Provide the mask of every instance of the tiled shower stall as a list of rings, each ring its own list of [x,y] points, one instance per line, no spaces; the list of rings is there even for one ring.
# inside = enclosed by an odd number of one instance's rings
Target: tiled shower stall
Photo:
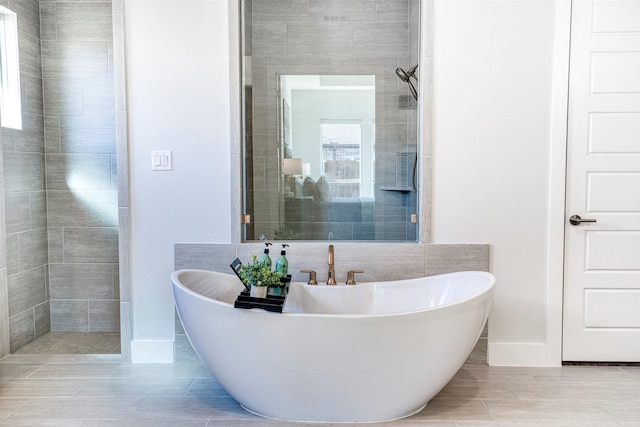
[[[325,240],[329,235],[337,240],[417,240],[417,226],[410,222],[411,214],[417,213],[417,192],[390,189],[399,186],[398,179],[413,186],[417,178],[413,167],[417,153],[417,104],[411,96],[406,84],[394,74],[397,67],[410,68],[418,63],[420,44],[420,9],[418,0],[300,1],[244,0],[244,56],[252,58],[244,81],[253,97],[251,111],[245,110],[251,129],[244,148],[247,154],[247,213],[253,213],[253,219],[247,240],[257,239],[260,234],[272,239],[282,230],[279,157],[278,101],[277,78],[284,74],[319,74],[374,75],[376,88],[375,113],[375,211],[354,225],[349,221],[287,221],[285,236],[299,240]]]
[[[0,353],[12,352],[50,330],[81,331],[120,331],[118,271],[118,220],[115,106],[113,60],[112,1],[0,0],[0,4],[17,13],[23,124],[23,130],[2,128],[0,135],[3,159],[0,198],[4,198],[0,218],[0,301],[3,307],[0,323],[3,338]]]

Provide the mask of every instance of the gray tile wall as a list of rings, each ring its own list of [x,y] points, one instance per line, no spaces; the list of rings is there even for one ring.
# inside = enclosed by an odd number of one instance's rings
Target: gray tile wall
[[[4,203],[1,220],[3,232],[0,238],[2,242],[0,281],[0,303],[4,294],[7,309],[0,322],[2,329],[2,352],[6,352],[8,343],[12,352],[50,329],[47,271],[48,257],[45,179],[44,108],[42,82],[40,46],[39,0],[4,0],[2,4],[17,13],[18,19],[20,69],[21,73],[23,130],[1,128],[0,133],[3,155],[3,187]]]
[[[10,327],[9,304],[7,280],[7,250],[5,226],[5,203],[4,184],[3,150],[0,150],[0,359],[10,353]],[[0,144],[2,135],[0,132]]]
[[[72,1],[0,0],[0,4],[16,12],[18,17],[23,119],[23,130],[1,129],[2,159],[0,214],[0,332],[0,355],[13,351],[50,330],[119,331],[118,246],[118,218],[115,135],[115,103],[113,69],[112,5],[110,0]]]
[[[365,272],[357,275],[357,280],[363,281],[396,280],[420,277],[459,271],[489,271],[490,259],[490,246],[483,244],[435,244],[425,245],[406,243],[365,244],[342,242],[333,242],[335,251],[335,264],[338,283],[345,283],[348,270],[361,269]],[[200,269],[223,272],[232,274],[229,264],[237,257],[244,261],[251,259],[251,255],[260,255],[264,247],[262,243],[248,244],[207,244],[179,243],[174,246],[175,269]],[[300,273],[301,269],[316,270],[318,282],[327,281],[327,261],[328,247],[326,243],[302,243],[290,242],[291,246],[288,250],[289,269],[293,281],[307,281],[308,277],[307,273]],[[189,361],[198,360],[189,343],[178,317],[176,315],[175,328],[176,332],[174,353],[176,361]],[[470,363],[486,363],[486,331],[469,359]]]
[[[48,220],[49,268],[49,289],[51,296],[51,329],[74,331],[119,331],[120,315],[118,273],[118,210],[116,142],[116,102],[114,77],[112,0],[73,1],[69,0],[48,0],[40,2],[42,49],[42,73],[44,97],[44,132],[46,136],[45,153]]]
[[[246,54],[252,56],[253,103],[252,120],[252,145],[248,162],[252,164],[253,201],[252,234],[248,239],[253,239],[263,234],[272,240],[280,229],[283,209],[280,201],[279,150],[277,121],[276,82],[278,74],[376,74],[376,186],[396,186],[397,173],[410,177],[413,170],[397,170],[396,153],[417,151],[416,143],[417,109],[405,83],[399,80],[395,73],[396,67],[408,68],[414,65],[417,50],[411,52],[409,45],[417,44],[419,19],[418,0],[361,0],[347,1],[325,0],[253,0],[245,3],[247,9],[251,7],[251,44],[245,44]],[[375,216],[361,226],[369,230],[375,228],[375,240],[417,240],[417,225],[409,223],[410,214],[417,213],[417,193],[406,193],[376,190]],[[358,240],[361,233],[350,223],[314,223],[315,228],[321,229],[324,239],[331,230],[335,240]],[[284,233],[295,239],[301,228],[310,228],[310,224],[293,223]]]

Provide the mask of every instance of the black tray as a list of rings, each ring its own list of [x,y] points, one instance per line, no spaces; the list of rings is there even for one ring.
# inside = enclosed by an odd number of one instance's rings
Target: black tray
[[[251,297],[248,291],[243,291],[237,298],[234,304],[235,308],[249,309],[254,308],[259,308],[268,311],[281,313],[283,311],[283,307],[285,300],[285,296],[275,296],[269,295],[265,298],[261,298]]]

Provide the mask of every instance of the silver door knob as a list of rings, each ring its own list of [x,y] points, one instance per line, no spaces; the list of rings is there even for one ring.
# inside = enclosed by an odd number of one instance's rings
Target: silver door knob
[[[595,219],[586,219],[588,218],[583,219],[578,215],[572,215],[569,220],[572,225],[579,225],[584,222],[589,223],[594,223],[598,221]]]

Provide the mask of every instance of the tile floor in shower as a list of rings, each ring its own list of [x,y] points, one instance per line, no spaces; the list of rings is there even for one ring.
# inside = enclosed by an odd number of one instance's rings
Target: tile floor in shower
[[[35,340],[19,349],[15,354],[120,354],[120,336],[119,332],[81,332],[51,331],[39,337]]]

